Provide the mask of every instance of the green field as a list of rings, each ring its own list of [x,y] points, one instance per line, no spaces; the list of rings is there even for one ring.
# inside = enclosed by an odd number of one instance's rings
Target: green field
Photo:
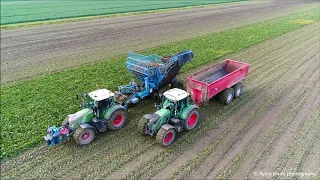
[[[34,146],[42,142],[43,135],[45,135],[45,128],[49,125],[59,125],[67,114],[75,112],[79,109],[79,102],[76,101],[75,96],[78,92],[88,92],[94,90],[99,86],[113,90],[117,90],[117,85],[126,84],[132,77],[125,67],[126,56],[110,59],[107,61],[52,74],[18,83],[1,87],[1,119],[2,123],[1,134],[1,159],[11,156],[18,152]],[[216,59],[274,37],[293,30],[303,26],[320,20],[318,15],[319,7],[305,12],[298,13],[260,23],[238,28],[215,34],[208,35],[158,47],[141,53],[146,54],[155,53],[161,55],[165,55],[169,53],[176,53],[185,49],[190,49],[194,51],[195,55],[194,61],[188,64],[183,68],[182,73],[194,68],[212,62]]]
[[[70,18],[101,15],[122,13],[143,11],[183,7],[204,5],[224,3],[230,2],[245,1],[243,0],[207,0],[203,1],[189,0],[165,0],[161,1],[149,0],[135,0],[115,1],[109,0],[105,1],[101,0],[70,0],[66,1],[56,0],[46,0],[42,1],[38,0],[33,1],[25,0],[1,0],[1,25],[9,24],[40,21]]]

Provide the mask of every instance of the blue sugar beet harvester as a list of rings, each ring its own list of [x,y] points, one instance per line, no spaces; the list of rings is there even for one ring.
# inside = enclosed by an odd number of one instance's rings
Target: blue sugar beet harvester
[[[178,81],[176,77],[180,70],[183,65],[188,62],[193,60],[194,56],[192,50],[186,50],[172,56],[159,56],[154,54],[147,56],[129,52],[126,64],[126,68],[141,82],[138,83],[133,79],[128,85],[118,86],[119,92],[115,92],[117,101],[122,104],[132,103],[135,104],[140,100],[150,95],[151,93],[158,92],[161,87],[167,86],[179,88],[183,88],[182,82]]]

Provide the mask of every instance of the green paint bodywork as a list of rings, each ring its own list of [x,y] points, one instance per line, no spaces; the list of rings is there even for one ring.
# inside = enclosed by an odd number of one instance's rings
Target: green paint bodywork
[[[109,108],[105,110],[104,115],[103,114],[104,119],[107,119],[108,120],[114,111],[118,110],[119,109],[124,109],[124,107],[116,104],[113,105]]]
[[[110,102],[106,105],[101,104],[102,101],[97,102],[92,99],[86,95],[84,93],[82,96],[82,105],[83,109],[74,114],[70,115],[69,116],[69,125],[73,128],[71,129],[76,129],[81,125],[86,123],[91,125],[93,117],[97,116],[97,118],[108,119],[111,115],[112,113],[118,109],[124,109],[124,107],[119,105],[115,103],[115,102],[112,96],[108,99],[105,99],[109,101]],[[95,109],[95,112],[92,110]]]
[[[168,109],[163,108],[159,110],[154,113],[160,116],[160,117],[156,123],[152,125],[152,130],[155,132],[157,132],[163,124],[169,123],[168,122],[170,118],[170,114],[171,114],[169,109]]]
[[[186,108],[185,107],[181,113],[180,112],[179,118],[185,120],[187,117],[190,111],[194,109],[198,109],[198,107],[196,105],[192,104],[190,106],[189,104]]]
[[[163,125],[169,123],[170,118],[177,118],[183,120],[185,120],[187,117],[190,111],[195,108],[199,108],[197,106],[191,103],[190,104],[190,99],[191,98],[187,97],[184,99],[177,102],[170,101],[170,100],[164,97],[162,100],[162,108],[154,113],[155,114],[159,115],[160,117],[156,122],[152,124],[152,128],[153,134],[156,134],[161,127]],[[149,122],[147,123],[150,123],[150,119]]]
[[[69,122],[72,128],[75,129],[77,128],[82,124],[86,123],[90,123],[92,119],[94,116],[94,114],[91,108],[85,108],[72,115],[70,116],[74,116],[77,118],[75,119],[69,119]]]

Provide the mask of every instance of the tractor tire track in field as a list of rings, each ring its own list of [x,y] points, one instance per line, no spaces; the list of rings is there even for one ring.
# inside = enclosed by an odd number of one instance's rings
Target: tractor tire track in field
[[[245,111],[243,112],[248,112],[248,111],[252,112],[256,112],[256,110],[259,114],[258,110],[260,109],[264,102],[268,100],[268,97],[265,96],[264,99],[259,98],[255,98],[249,103],[253,106],[251,107],[244,107]],[[260,81],[260,75],[258,75],[250,74],[248,80],[247,78],[246,88],[252,84],[256,83],[256,81],[253,81],[252,77],[256,80]],[[204,174],[203,169],[204,171],[207,167],[207,165],[205,162],[203,166],[202,164],[202,168],[198,168],[202,171],[200,171],[193,176],[194,177],[200,177]],[[231,117],[234,121],[239,118],[247,119],[250,118],[250,114],[248,114],[244,116],[236,114]],[[213,159],[217,157],[218,156],[217,153],[215,153],[213,155],[206,158],[207,159],[206,162],[211,163],[213,163]],[[279,61],[275,63],[278,63],[284,60],[276,57],[274,58]],[[287,77],[291,75],[294,70],[294,68],[292,69],[291,67],[291,73],[288,74]],[[275,74],[272,73],[276,73],[277,72],[270,73],[270,70],[269,73],[274,75],[274,78],[277,79],[277,75],[276,77]],[[260,89],[257,91],[261,91],[264,93],[268,92],[267,90],[265,91]],[[274,84],[275,82],[270,83],[270,81],[266,84]],[[265,69],[269,69],[269,62],[268,65],[266,65],[267,68]],[[297,65],[292,67],[299,67],[299,64],[295,64]],[[238,127],[238,125],[237,124],[233,124],[233,126]],[[262,85],[258,83],[257,84],[258,87]],[[225,132],[226,130],[227,129],[223,129],[222,132]],[[275,85],[271,87],[277,87],[276,83]],[[218,149],[214,149],[215,151],[216,152],[217,150]],[[267,102],[266,104],[270,103],[271,102]],[[264,96],[263,94],[259,96]],[[291,44],[289,41],[288,44]],[[254,68],[254,65],[251,67]],[[233,119],[232,117],[236,116]],[[285,67],[289,67],[288,65]],[[255,55],[252,56],[255,57]],[[224,121],[223,125],[225,123]],[[243,131],[246,132],[246,130]]]
[[[310,3],[295,1],[275,0],[277,1],[254,2],[250,2],[215,6],[209,7],[157,13],[131,16],[110,18],[64,24],[60,24],[11,30],[1,30],[1,84],[7,83],[53,72],[60,71],[64,69],[104,60],[113,57],[121,55],[129,50],[132,51],[138,51],[169,43],[169,42],[178,41],[237,27],[258,22],[314,7],[315,3]]]
[[[185,178],[201,178],[207,174],[210,176],[222,173],[226,169],[235,169],[234,174],[227,175],[250,176],[250,172],[257,171],[269,151],[276,147],[278,141],[291,130],[283,128],[285,124],[294,129],[301,129],[300,122],[302,118],[308,118],[308,114],[313,110],[307,108],[314,105],[319,101],[311,98],[318,93],[311,87],[317,87],[316,81],[319,81],[319,62],[317,65],[317,45],[319,38],[315,37],[320,27],[320,22],[302,28],[234,54],[230,58],[247,62],[251,64],[251,70],[245,84],[245,92],[242,97],[233,101],[230,105],[224,106],[214,100],[208,102],[201,106],[200,113],[202,117],[199,126],[190,132],[181,133],[171,147],[163,148],[155,144],[154,138],[142,136],[137,132],[136,123],[144,114],[154,111],[152,107],[152,101],[146,101],[129,110],[136,113],[129,113],[129,120],[127,126],[119,131],[102,134],[89,146],[79,147],[72,142],[67,145],[58,146],[49,149],[43,146],[33,149],[3,163],[1,167],[1,179],[24,178],[46,179],[53,178],[64,179],[68,178],[85,179],[99,178],[106,179],[119,179],[126,178],[131,179],[164,178],[176,177]],[[281,160],[272,166],[282,168],[293,167],[297,169],[316,168],[306,166],[306,162],[316,155],[316,146],[309,141],[310,153],[294,145],[285,151],[298,153],[299,158],[288,161],[288,157],[280,154]],[[258,140],[264,140],[266,132],[275,132],[270,140],[261,142],[266,148],[260,146]],[[315,131],[304,131],[299,137],[305,137],[309,140]],[[245,166],[239,166],[234,163],[234,157],[238,157],[239,161],[243,162]],[[270,127],[268,127],[268,120],[265,116],[274,117],[270,122]],[[213,172],[211,167],[218,167],[222,171]],[[301,144],[303,138],[298,138],[294,144]],[[316,121],[312,120],[307,127],[315,125]],[[274,128],[283,118],[284,122],[279,124],[279,129]],[[255,167],[248,166],[249,161],[254,163]],[[247,157],[253,149],[253,157]],[[189,76],[190,71],[181,76]],[[239,169],[244,169],[244,174],[240,173]],[[312,103],[304,106],[303,102]],[[301,105],[302,111],[296,110]],[[259,147],[256,152],[252,147]],[[316,160],[312,160],[313,164],[317,164]],[[296,136],[290,134],[291,138]],[[297,128],[295,124],[300,124]],[[241,148],[238,152],[236,148]]]
[[[244,141],[250,139],[245,137],[238,142],[239,146],[245,145],[242,149],[235,146],[231,149],[238,149],[237,155],[232,158],[234,160],[224,171],[220,172],[219,177],[229,177],[233,174],[233,178],[247,178],[248,170],[250,170],[252,166],[255,162],[259,160],[261,152],[262,152],[276,141],[290,123],[295,120],[294,116],[296,115],[297,111],[293,111],[292,108],[296,106],[301,109],[301,105],[305,99],[305,93],[307,92],[302,89],[295,89],[294,93],[298,93],[296,90],[301,90],[303,91],[298,91],[300,93],[292,103],[286,102],[292,100],[289,96],[281,97],[280,101],[285,100],[275,105],[263,118],[259,120],[259,124],[253,129],[247,130],[250,132],[248,136],[252,136],[249,142]],[[217,172],[212,171],[208,176],[209,178],[213,178],[217,176]],[[226,153],[225,157],[230,157],[230,155]],[[291,97],[296,97],[291,94],[290,92]],[[315,96],[315,93],[311,94]],[[290,98],[288,100],[284,98]],[[271,131],[269,129],[272,127]]]
[[[230,119],[234,121],[233,123],[236,123],[236,119],[240,117],[247,117],[244,115],[249,108],[253,112],[261,108],[259,102],[263,102],[267,101],[267,98],[261,99],[261,94],[260,97],[254,99],[250,102],[250,106],[242,109],[243,110],[239,111],[234,115],[221,124],[222,127],[219,126],[219,128],[207,134],[207,136],[197,143],[192,150],[190,150],[180,155],[174,163],[170,164],[161,172],[156,175],[155,178],[161,178],[159,177],[169,178],[172,174],[169,172],[174,172],[178,171],[185,162],[191,159],[195,155],[196,155],[199,150],[199,149],[203,150],[203,148],[207,146],[210,142],[210,140],[214,139],[223,132],[225,133],[230,126],[227,129],[225,126],[227,123],[230,124]],[[249,81],[252,85],[252,83],[259,82],[259,78],[257,81],[252,81],[248,80],[248,87],[249,85]],[[304,66],[308,67],[312,64],[307,64]],[[256,77],[257,79],[257,76],[251,74],[252,76],[250,77]],[[296,65],[297,68],[300,65]],[[279,58],[274,58],[278,59],[279,62]],[[211,160],[213,159],[207,158]],[[291,75],[290,73],[289,76]]]
[[[171,163],[172,165],[172,160],[173,161],[175,160],[171,159],[171,162],[170,162],[169,166],[172,167],[175,165],[178,164],[176,163],[177,164],[174,163],[173,162],[174,165],[173,166],[170,165]],[[169,171],[166,171],[167,170],[171,168],[166,168],[167,169],[165,171],[166,173]],[[154,159],[149,162],[151,163],[153,161],[155,161],[155,159]],[[158,158],[160,159],[164,157],[162,157],[162,156]],[[147,169],[143,171],[148,171],[148,169]],[[159,177],[161,176],[156,176],[156,178]],[[136,178],[136,176],[132,176],[135,178]],[[161,169],[159,166],[158,169]],[[250,77],[254,77],[256,76],[252,76]],[[146,163],[147,165],[150,163]],[[307,36],[306,40],[308,38]],[[250,80],[247,81],[250,82]],[[155,166],[152,167],[155,168]],[[144,173],[139,173],[142,174]],[[210,116],[209,114],[208,116]],[[166,158],[168,158],[167,156]],[[281,59],[280,60],[281,62]]]

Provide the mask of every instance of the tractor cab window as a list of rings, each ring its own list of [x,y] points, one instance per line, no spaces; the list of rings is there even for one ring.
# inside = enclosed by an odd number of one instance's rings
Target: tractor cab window
[[[183,99],[178,102],[177,109],[179,112],[185,108],[187,104],[187,98]]]
[[[98,109],[104,109],[110,106],[112,102],[111,101],[108,97],[107,99],[102,100],[98,102]]]
[[[81,106],[84,108],[92,108],[94,105],[94,100],[91,98],[86,94],[82,95],[82,101]]]

